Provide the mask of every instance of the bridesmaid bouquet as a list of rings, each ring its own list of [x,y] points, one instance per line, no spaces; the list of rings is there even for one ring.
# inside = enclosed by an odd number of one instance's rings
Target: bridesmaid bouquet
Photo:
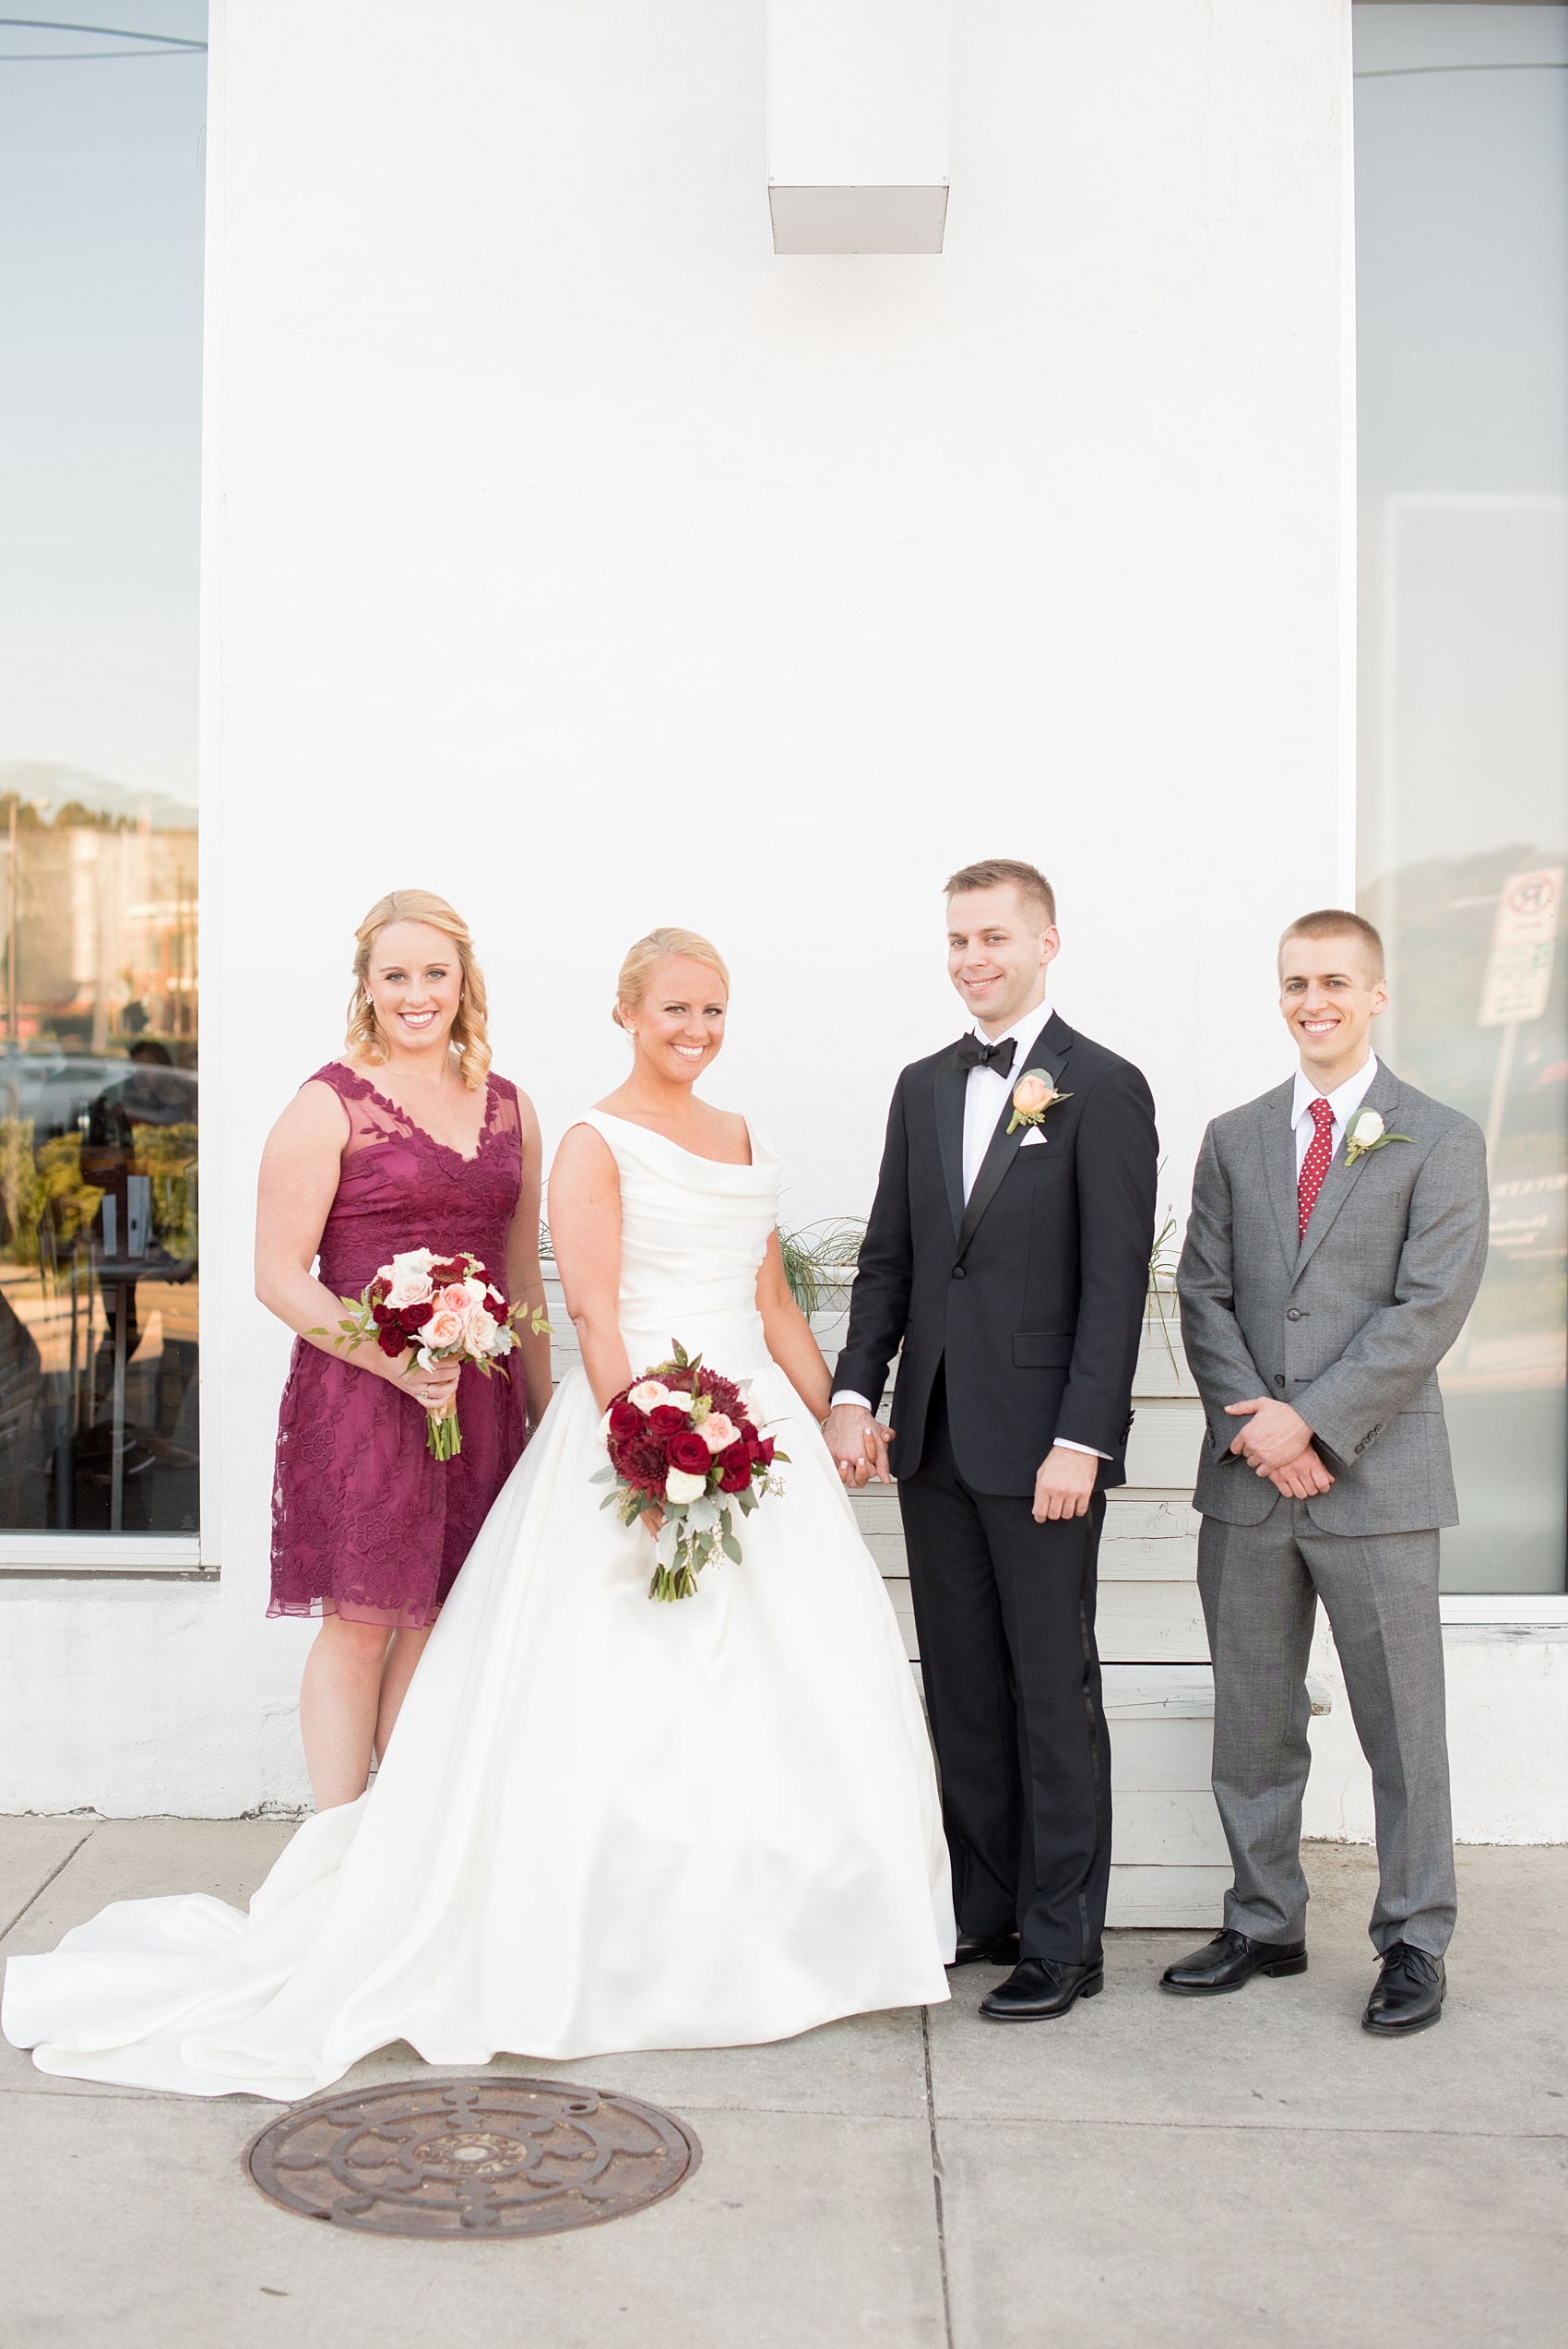
[[[398,1254],[362,1291],[357,1310],[339,1324],[334,1349],[353,1351],[373,1339],[393,1359],[412,1349],[422,1370],[453,1359],[470,1362],[486,1377],[492,1376],[492,1365],[508,1354],[517,1343],[513,1326],[529,1314],[526,1306],[509,1309],[504,1297],[488,1280],[483,1264],[469,1253],[439,1258],[428,1247]],[[450,1461],[462,1450],[455,1397],[441,1413],[426,1413],[426,1447],[439,1461]],[[534,1307],[530,1326],[534,1335],[549,1330],[542,1308]],[[325,1328],[309,1334],[326,1336]]]
[[[600,1431],[609,1449],[610,1464],[591,1480],[612,1485],[600,1508],[616,1508],[622,1522],[630,1527],[647,1510],[663,1511],[648,1597],[668,1603],[695,1594],[697,1575],[718,1552],[739,1564],[742,1553],[732,1525],[731,1502],[745,1515],[755,1509],[764,1493],[780,1493],[782,1484],[770,1473],[774,1462],[789,1460],[757,1431],[740,1387],[689,1357],[677,1341],[672,1360],[655,1365],[611,1401]]]

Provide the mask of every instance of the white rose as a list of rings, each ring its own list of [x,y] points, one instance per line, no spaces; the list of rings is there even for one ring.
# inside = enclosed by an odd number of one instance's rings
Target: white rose
[[[700,1498],[707,1490],[707,1478],[688,1473],[673,1467],[668,1471],[665,1485],[665,1496],[669,1501],[678,1503],[691,1503]]]
[[[738,1432],[732,1422],[723,1413],[716,1413],[710,1414],[698,1430],[708,1446],[710,1452],[717,1453],[725,1449],[736,1440]]]
[[[662,1383],[654,1379],[647,1379],[631,1388],[628,1392],[628,1401],[645,1413],[650,1413],[655,1409],[671,1401],[672,1398]]]
[[[395,1255],[390,1268],[386,1269],[395,1275],[399,1271],[422,1272],[428,1274],[435,1259],[432,1251],[427,1247]]]
[[[496,1345],[497,1324],[493,1317],[481,1306],[476,1304],[469,1311],[467,1323],[469,1343],[476,1353],[487,1356],[499,1350]]]
[[[1352,1132],[1352,1139],[1364,1146],[1381,1139],[1384,1131],[1384,1123],[1380,1114],[1373,1110],[1363,1110],[1356,1120]]]

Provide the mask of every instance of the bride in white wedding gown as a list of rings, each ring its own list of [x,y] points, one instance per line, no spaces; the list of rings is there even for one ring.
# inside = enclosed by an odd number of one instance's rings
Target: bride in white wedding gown
[[[304,1822],[244,1913],[205,1894],[113,1903],[48,1955],[9,1961],[3,2028],[48,2073],[206,2095],[247,2092],[287,2101],[327,2087],[369,2051],[401,2039],[435,2065],[482,2065],[498,2050],[556,2060],[631,2049],[752,2044],[783,2038],[847,2014],[944,2000],[954,1930],[945,1846],[927,1734],[891,1607],[817,1429],[828,1395],[822,1357],[782,1292],[775,1230],[780,1168],[755,1133],[692,1098],[689,1086],[721,1042],[724,996],[719,958],[687,934],[656,933],[628,958],[619,1018],[637,1031],[635,1074],[614,1100],[632,1115],[594,1111],[568,1136],[551,1182],[557,1251],[588,1367],[569,1373],[470,1553],[420,1663],[384,1764],[367,1795]],[[707,1567],[692,1599],[652,1604],[650,1536],[603,1510],[601,1406],[630,1375],[669,1355],[674,1339],[730,1377],[750,1377],[753,1414],[790,1457],[783,1487],[741,1524],[743,1561]],[[764,1319],[808,1400],[769,1353]],[[609,1317],[593,1309],[614,1254]],[[656,1117],[705,1147],[694,1151],[644,1120]]]

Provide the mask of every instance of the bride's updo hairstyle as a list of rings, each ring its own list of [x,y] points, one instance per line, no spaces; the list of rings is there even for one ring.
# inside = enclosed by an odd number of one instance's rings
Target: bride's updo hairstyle
[[[446,900],[428,890],[410,889],[391,892],[377,902],[358,927],[353,968],[355,985],[350,1007],[345,1046],[347,1056],[378,1064],[388,1060],[387,1044],[377,1024],[367,987],[369,960],[375,937],[387,924],[414,921],[437,929],[453,941],[463,977],[458,1007],[451,1032],[451,1043],[458,1051],[460,1073],[466,1086],[474,1091],[483,1082],[493,1057],[487,1031],[487,996],[468,925]]]
[[[688,959],[706,964],[718,974],[728,996],[731,983],[727,967],[715,948],[702,936],[683,928],[662,927],[651,932],[633,945],[625,956],[618,979],[617,1001],[611,1013],[615,1024],[624,1029],[627,1024],[622,1015],[624,1008],[635,1012],[642,1007],[651,977],[659,966],[673,959]]]

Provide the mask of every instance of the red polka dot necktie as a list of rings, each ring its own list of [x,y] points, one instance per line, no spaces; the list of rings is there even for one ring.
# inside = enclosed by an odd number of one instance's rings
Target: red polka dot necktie
[[[1304,1237],[1312,1212],[1331,1161],[1333,1149],[1333,1107],[1327,1097],[1318,1096],[1309,1104],[1315,1129],[1303,1159],[1299,1178],[1299,1236]]]

